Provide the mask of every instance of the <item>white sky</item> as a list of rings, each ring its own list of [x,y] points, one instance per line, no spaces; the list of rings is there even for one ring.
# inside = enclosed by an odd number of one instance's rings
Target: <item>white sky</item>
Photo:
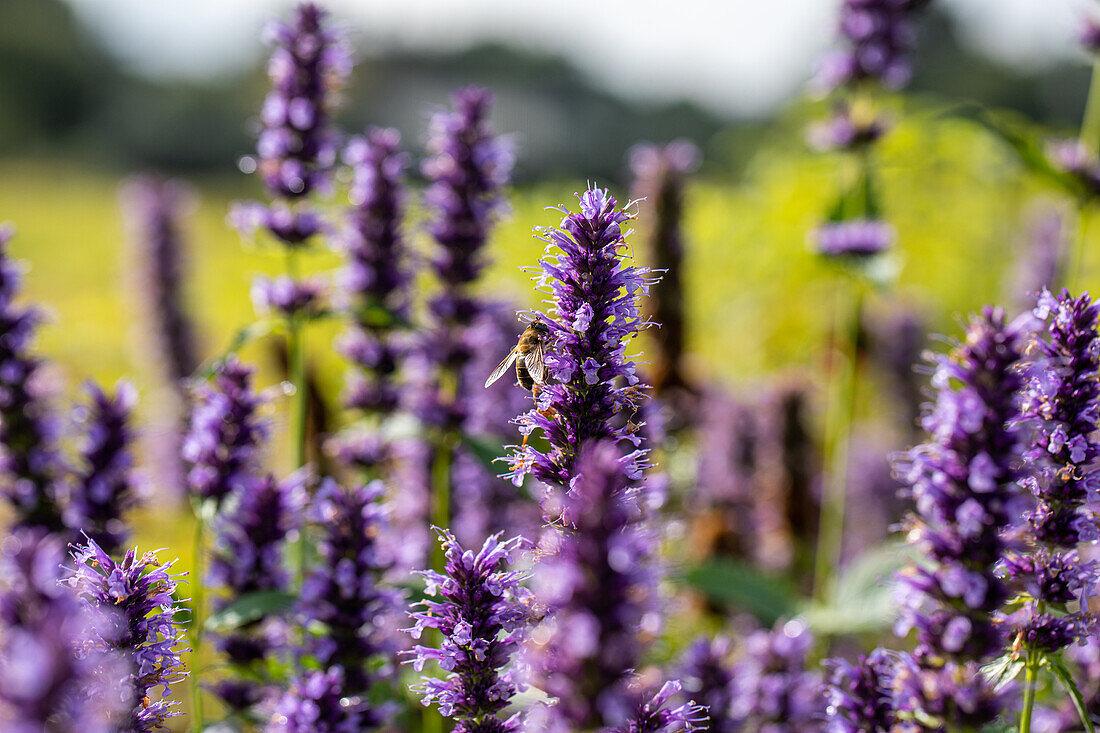
[[[566,55],[592,78],[617,92],[638,98],[693,99],[721,112],[744,114],[765,113],[801,88],[818,54],[832,42],[838,0],[328,0],[327,4],[356,39],[374,47],[458,48],[475,41],[495,39]],[[81,18],[136,70],[152,76],[201,77],[239,69],[261,53],[257,35],[267,17],[285,12],[292,3],[278,0],[67,0]],[[1077,53],[1074,38],[1080,13],[1092,6],[1100,17],[1100,0],[932,0],[947,7],[957,19],[963,41],[994,57],[1019,66],[1041,66]]]

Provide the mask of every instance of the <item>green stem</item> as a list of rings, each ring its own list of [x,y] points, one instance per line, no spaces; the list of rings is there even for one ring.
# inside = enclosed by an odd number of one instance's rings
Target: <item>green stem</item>
[[[1085,144],[1089,150],[1095,152],[1100,151],[1100,55],[1094,62],[1080,130],[1079,140]],[[1087,200],[1082,198],[1078,203],[1078,235],[1074,243],[1071,269],[1066,282],[1072,293],[1076,291],[1083,256],[1086,224],[1086,214]]]
[[[456,436],[448,432],[437,438],[431,466],[431,526],[447,529],[450,524],[450,502],[451,472]],[[427,706],[422,713],[422,733],[442,733],[444,729],[444,720],[436,708]],[[443,573],[446,562],[444,550],[439,542],[433,541],[431,567],[437,572]],[[432,629],[433,645],[438,646],[442,641],[442,634]]]
[[[1082,121],[1080,139],[1094,152],[1100,149],[1100,56],[1094,62],[1085,108]]]
[[[443,529],[450,527],[450,501],[451,467],[455,440],[452,435],[446,434],[437,442],[432,461],[431,474],[431,525]],[[438,542],[433,542],[432,568],[438,572],[443,572],[445,561],[443,549]]]
[[[1025,680],[1023,702],[1019,726],[1019,733],[1030,733],[1032,716],[1036,693],[1036,682],[1038,670],[1038,665],[1033,651],[1028,648],[1025,670]]]
[[[845,362],[841,367],[844,371],[835,382],[827,426],[826,446],[828,465],[819,522],[818,542],[815,555],[814,597],[820,601],[833,598],[836,572],[841,561],[848,475],[848,456],[851,430],[855,412],[858,371],[858,344],[862,323],[863,292],[861,283],[853,283],[850,308],[846,313],[848,334],[842,346],[843,352],[839,358]],[[835,333],[841,333],[843,308],[837,309]]]
[[[1079,199],[1077,208],[1078,220],[1077,232],[1072,244],[1071,269],[1067,274],[1066,283],[1071,292],[1077,292],[1078,284],[1081,274],[1082,264],[1087,232],[1088,220],[1088,205],[1086,199]]]
[[[294,470],[299,470],[306,466],[308,461],[307,450],[308,392],[306,382],[306,358],[304,322],[296,313],[287,318],[287,351],[288,375],[293,388],[290,420]],[[307,564],[308,545],[305,526],[303,524],[297,544],[296,580],[299,587],[303,581]],[[288,276],[297,281],[299,277],[298,253],[295,248],[289,246],[286,250],[286,269]]]
[[[202,568],[203,562],[203,551],[205,536],[205,522],[200,508],[195,514],[196,522],[193,541],[192,574],[193,591],[192,606],[192,617],[189,629],[192,665],[190,680],[190,685],[192,708],[192,721],[191,730],[195,733],[201,733],[204,729],[204,717],[202,691],[200,684],[200,676],[197,672],[203,643],[204,605],[205,592]]]
[[[306,386],[305,341],[303,323],[298,315],[288,317],[287,324],[288,333],[287,342],[288,374],[294,388],[291,419],[292,423],[292,432],[294,468],[299,469],[307,464],[307,434],[308,396]],[[299,280],[299,269],[296,248],[287,248],[287,274],[294,280]]]

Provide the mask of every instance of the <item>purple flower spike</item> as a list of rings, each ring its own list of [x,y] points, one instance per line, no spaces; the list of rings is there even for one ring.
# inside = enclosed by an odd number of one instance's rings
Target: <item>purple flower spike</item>
[[[1027,530],[1034,542],[1025,556],[1008,556],[1004,562],[1006,575],[1031,598],[1017,620],[1018,639],[1029,646],[1053,653],[1088,632],[1087,598],[1097,583],[1097,563],[1081,561],[1076,550],[1079,542],[1097,540],[1096,517],[1088,505],[1097,498],[1098,476],[1096,465],[1100,450],[1095,427],[1100,415],[1100,335],[1096,329],[1100,310],[1087,293],[1075,298],[1065,289],[1057,298],[1044,290],[1033,313],[1047,326],[1035,341],[1020,409],[1020,421],[1031,428],[1031,442],[1023,455],[1030,473],[1021,483],[1036,497],[1036,508],[1027,515]],[[1080,600],[1085,604],[1084,613],[1069,610],[1066,604]]]
[[[624,724],[637,707],[637,695],[628,687],[640,660],[643,640],[657,631],[656,615],[651,613],[657,575],[651,563],[654,552],[653,539],[642,525],[638,491],[629,478],[632,460],[612,444],[606,442],[587,445],[577,460],[576,479],[562,499],[561,522],[566,532],[550,527],[540,543],[539,554],[544,557],[533,580],[537,599],[547,610],[547,616],[532,635],[531,662],[537,686],[559,700],[551,713],[572,729]]]
[[[329,171],[336,161],[338,137],[329,124],[337,90],[350,72],[352,63],[349,51],[340,35],[324,25],[326,13],[318,5],[306,2],[297,6],[291,23],[274,22],[265,31],[266,40],[275,47],[268,65],[268,73],[272,86],[261,112],[262,131],[258,140],[259,169],[265,185],[273,197],[292,200],[306,197],[315,190],[327,187]]]
[[[1100,417],[1100,336],[1097,331],[1099,308],[1087,293],[1075,298],[1064,290],[1056,297],[1046,290],[1040,297],[1034,314],[1047,323],[1046,332],[1037,341],[1038,356],[1024,392],[1020,418],[1035,428],[1035,437],[1024,457],[1037,468],[1025,483],[1040,502],[1030,519],[1036,539],[1044,544],[1072,548],[1080,541],[1096,539],[1081,536],[1080,529],[1090,523],[1092,516],[1086,513],[1086,502],[1098,498],[1100,485],[1094,464],[1100,456],[1100,442],[1094,428]]]
[[[104,622],[97,634],[99,642],[130,661],[133,669],[127,681],[132,691],[129,721],[119,729],[144,733],[162,727],[166,719],[179,715],[174,709],[177,704],[169,699],[171,687],[186,676],[181,657],[184,632],[177,626],[175,618],[181,611],[174,598],[177,588],[176,576],[169,573],[172,562],[161,564],[152,552],[137,557],[135,550],[128,550],[122,561],[117,563],[90,539],[87,544],[73,549],[76,571],[65,582],[74,588],[87,608],[103,614]],[[158,686],[161,690],[154,701],[153,696]]]
[[[404,181],[409,156],[401,151],[401,137],[396,130],[385,128],[369,128],[364,136],[351,139],[343,155],[354,176],[349,193],[351,208],[348,215],[350,228],[344,243],[344,250],[348,259],[343,278],[344,289],[355,299],[358,306],[381,305],[392,313],[405,315],[408,307],[407,285],[412,280],[401,227],[406,197]]]
[[[651,317],[662,326],[654,341],[656,352],[653,357],[653,389],[659,395],[667,388],[684,388],[687,384],[682,365],[686,337],[682,275],[684,254],[682,235],[683,202],[685,181],[699,165],[700,152],[693,143],[679,139],[662,146],[647,144],[636,145],[629,153],[630,166],[634,179],[632,194],[636,199],[646,199],[653,219],[646,226],[650,262],[654,268],[664,273],[659,284],[653,288],[648,304]]]
[[[214,521],[215,543],[209,567],[207,584],[221,595],[213,604],[216,612],[241,597],[259,591],[285,591],[289,585],[289,577],[283,562],[288,535],[296,529],[302,505],[300,477],[294,476],[282,483],[269,476],[248,480],[238,485]],[[252,703],[260,698],[263,663],[275,648],[282,645],[282,628],[261,618],[218,637],[217,644],[241,678],[217,691],[232,693],[222,698],[227,704]]]
[[[349,733],[376,729],[380,720],[364,697],[347,695],[348,687],[342,667],[336,666],[323,671],[307,672],[292,681],[290,688],[277,701],[274,713],[264,729],[265,733]]]
[[[118,555],[130,534],[122,516],[137,503],[133,472],[131,416],[137,400],[136,390],[131,384],[124,382],[118,385],[113,396],[91,382],[86,387],[90,404],[77,414],[84,431],[84,444],[81,451],[82,466],[76,477],[65,519],[69,525],[80,530],[112,556]]]
[[[539,428],[551,443],[547,454],[530,445],[513,453],[509,475],[518,486],[527,474],[556,487],[568,486],[573,477],[577,453],[584,443],[603,439],[641,444],[636,425],[631,421],[643,394],[635,362],[626,356],[626,347],[637,333],[650,325],[640,311],[640,297],[656,281],[649,269],[624,265],[625,234],[621,225],[631,218],[605,189],[591,189],[579,196],[580,212],[566,214],[559,227],[539,230],[539,237],[551,246],[540,262],[542,273],[536,281],[553,295],[552,318],[541,319],[550,330],[551,350],[545,358],[550,378],[542,388],[538,408],[517,418],[524,435]],[[644,464],[644,452],[637,452],[629,473],[639,476]]]
[[[840,14],[839,31],[847,47],[829,55],[824,59],[814,84],[825,91],[869,79],[877,80],[886,88],[897,89],[904,87],[910,79],[911,71],[908,53],[913,43],[912,13],[925,4],[925,0],[844,0]]]
[[[1016,395],[1023,382],[1018,370],[1024,334],[1020,323],[1007,324],[1003,310],[987,309],[970,324],[966,340],[951,356],[940,356],[931,383],[938,392],[933,410],[922,420],[931,440],[914,448],[896,466],[916,505],[916,513],[908,519],[909,538],[935,565],[909,568],[901,579],[904,592],[903,625],[917,628],[918,656],[929,655],[980,661],[1004,648],[1001,629],[993,623],[993,615],[1007,597],[1007,586],[993,572],[1007,550],[1002,531],[1010,522],[1010,509],[1017,493],[1020,429],[1009,424],[1016,415]]]
[[[829,677],[826,689],[828,725],[828,733],[891,733],[896,722],[892,696],[894,661],[889,651],[879,648],[867,655],[861,655],[854,664],[841,659],[828,660]]]
[[[736,733],[739,729],[731,717],[733,671],[730,662],[732,645],[728,637],[720,636],[713,639],[701,638],[692,643],[684,655],[679,672],[684,690],[706,709],[707,725],[704,729],[716,733]]]
[[[746,638],[743,656],[733,669],[733,698],[730,715],[739,730],[796,730],[806,733],[815,733],[823,730],[824,702],[821,676],[807,669],[807,659],[813,645],[813,635],[801,621],[779,621],[773,630],[761,629]]]
[[[402,229],[406,195],[404,179],[409,157],[400,150],[400,137],[396,130],[371,128],[364,137],[352,139],[345,152],[345,160],[352,168],[354,177],[350,191],[349,230],[343,244],[346,260],[342,281],[355,324],[338,346],[347,358],[361,368],[353,376],[345,397],[348,406],[371,413],[388,413],[400,405],[402,392],[399,371],[409,348],[405,324],[409,317],[410,300],[408,287],[413,275]]]
[[[1002,310],[989,308],[972,320],[964,342],[949,355],[938,357],[931,384],[937,391],[935,405],[922,422],[930,437],[895,465],[917,508],[907,520],[909,542],[921,551],[928,561],[903,571],[898,588],[902,607],[899,634],[915,628],[917,641],[914,661],[931,680],[958,680],[966,664],[983,664],[1005,648],[1005,628],[996,622],[997,613],[1009,595],[1009,587],[997,570],[1008,548],[1004,533],[1013,517],[1017,500],[1022,430],[1012,422],[1017,413],[1017,395],[1024,382],[1019,369],[1028,324],[1022,319],[1008,324]],[[947,713],[949,724],[958,725],[972,714],[962,707]],[[978,674],[969,694],[977,695],[982,680]]]
[[[959,730],[980,730],[1007,708],[1017,692],[1013,685],[1008,685],[996,692],[987,681],[979,664],[972,662],[957,664],[950,661],[942,667],[930,667],[920,664],[912,655],[902,653],[898,655],[892,680],[892,703],[898,723],[894,731],[926,731],[937,733]]]
[[[32,351],[35,331],[44,318],[37,308],[16,304],[21,286],[23,267],[11,258],[8,246],[13,233],[10,227],[0,225],[0,474],[3,478],[2,492],[16,512],[16,520],[20,525],[42,527],[52,532],[63,532],[60,477],[61,469],[57,446],[58,426],[49,411],[43,363]]]
[[[128,219],[132,247],[139,261],[143,301],[149,313],[148,336],[156,344],[156,353],[166,379],[174,384],[189,377],[200,363],[194,326],[184,305],[183,288],[186,249],[182,231],[185,213],[193,206],[194,194],[188,187],[178,182],[143,176],[127,181],[121,192],[122,204]]]
[[[1097,195],[1100,191],[1100,158],[1082,141],[1074,139],[1052,141],[1047,147],[1047,156],[1053,166],[1072,176],[1083,188],[1088,195]]]
[[[248,483],[256,472],[259,447],[268,432],[257,414],[263,401],[252,389],[253,370],[233,355],[216,368],[212,383],[202,383],[196,386],[190,428],[183,445],[183,456],[188,465],[188,487],[192,496],[199,500],[211,499],[218,505],[235,489]]]
[[[613,733],[670,733],[714,730],[708,724],[706,707],[690,702],[670,706],[670,700],[683,690],[680,681],[670,681],[665,683],[659,691],[637,711],[625,725],[615,728]]]
[[[887,131],[887,125],[883,120],[869,115],[861,114],[847,105],[840,105],[829,118],[812,125],[807,132],[807,141],[812,148],[818,151],[848,151],[869,145],[879,139]]]
[[[856,258],[869,257],[887,251],[892,248],[896,239],[896,232],[892,226],[879,220],[857,219],[853,220],[831,222],[820,226],[812,233],[812,240],[816,249],[820,254],[830,257],[851,257]]]
[[[301,317],[310,318],[319,315],[323,310],[323,299],[326,287],[320,280],[311,279],[296,280],[286,275],[281,275],[274,278],[258,277],[254,280],[251,293],[253,304],[258,314],[265,316],[273,314],[283,318]]]
[[[453,110],[437,112],[430,121],[427,149],[431,157],[422,165],[423,173],[431,182],[424,195],[424,201],[431,214],[428,230],[439,245],[432,264],[445,291],[433,305],[433,310],[445,320],[468,317],[469,295],[463,291],[467,285],[478,278],[485,264],[482,251],[492,223],[503,205],[501,190],[508,182],[513,163],[511,145],[495,135],[489,120],[494,95],[487,89],[471,86],[456,91],[451,98]]]
[[[346,489],[328,478],[319,489],[309,508],[309,519],[321,529],[317,550],[319,559],[303,583],[298,609],[303,628],[324,627],[324,634],[307,636],[304,650],[326,669],[335,666],[342,668],[346,694],[366,693],[374,679],[390,674],[388,668],[373,671],[380,656],[392,652],[392,641],[386,636],[401,600],[400,594],[386,587],[383,578],[395,563],[380,538],[388,523],[383,505],[384,486],[378,481],[353,489]]]
[[[515,721],[484,722],[499,713],[522,687],[509,663],[527,635],[530,618],[531,595],[522,584],[527,575],[510,569],[515,554],[525,543],[518,536],[502,542],[499,534],[488,538],[479,552],[464,550],[449,532],[437,529],[446,555],[445,574],[422,570],[428,596],[411,615],[415,622],[408,631],[414,639],[420,639],[425,629],[438,629],[444,638],[439,649],[417,645],[412,652],[414,669],[421,672],[427,662],[433,661],[450,674],[444,679],[426,677],[411,690],[420,694],[424,705],[438,704],[442,715],[456,720],[465,731],[512,730]]]
[[[71,589],[60,583],[64,553],[62,542],[39,528],[13,530],[0,543],[0,729],[10,733],[38,733],[42,731],[80,731],[84,733],[114,733],[120,729],[119,722],[129,717],[131,700],[125,681],[129,675],[126,663],[112,652],[86,643],[100,622],[98,615],[88,613]]]

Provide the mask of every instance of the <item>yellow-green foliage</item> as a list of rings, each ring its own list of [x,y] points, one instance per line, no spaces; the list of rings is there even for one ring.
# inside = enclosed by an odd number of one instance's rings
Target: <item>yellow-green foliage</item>
[[[840,276],[810,252],[806,236],[831,203],[852,162],[838,156],[810,154],[797,136],[796,123],[753,156],[746,171],[707,170],[689,192],[686,228],[688,255],[685,290],[691,326],[689,341],[699,376],[730,381],[756,376],[789,365],[814,366],[834,309]],[[898,298],[921,307],[939,331],[955,334],[954,317],[1003,298],[1006,272],[1018,243],[1025,204],[1043,189],[1023,173],[1003,144],[968,123],[916,111],[886,137],[875,156],[886,215],[899,228],[899,287],[875,300]],[[118,180],[58,164],[0,163],[0,219],[16,223],[15,255],[30,262],[26,295],[52,308],[56,320],[42,331],[41,349],[61,367],[70,384],[89,376],[110,382],[126,373],[146,387],[153,377],[143,358],[143,321],[117,201]],[[242,178],[201,186],[199,207],[190,222],[192,278],[187,297],[200,328],[206,355],[217,354],[252,316],[247,292],[253,273],[279,271],[279,255],[262,244],[246,247],[224,221],[229,202],[246,196],[251,184]],[[497,230],[490,248],[494,259],[485,288],[527,307],[539,305],[528,276],[518,268],[535,264],[542,245],[531,237],[531,226],[555,223],[560,216],[545,206],[570,202],[579,182],[517,190],[509,217]],[[342,365],[328,343],[339,328],[334,324],[316,327],[309,340],[311,357],[321,365],[327,386],[338,390]],[[329,269],[339,261],[332,255],[313,256],[315,269]],[[252,345],[244,356],[266,363],[271,358],[265,349]],[[426,247],[422,233],[416,244]]]

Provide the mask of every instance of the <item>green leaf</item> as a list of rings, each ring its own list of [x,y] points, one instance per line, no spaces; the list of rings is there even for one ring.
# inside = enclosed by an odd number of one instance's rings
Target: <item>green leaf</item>
[[[874,178],[873,168],[870,164],[866,164],[863,169],[860,182],[859,198],[861,207],[860,218],[875,219],[879,218],[881,212],[876,195],[876,188]]]
[[[501,473],[501,464],[498,460],[508,454],[502,441],[493,436],[465,434],[461,434],[461,443],[473,456],[494,474]]]
[[[1024,167],[1074,196],[1082,196],[1085,192],[1081,184],[1072,176],[1054,167],[1047,157],[1041,138],[1042,133],[1037,129],[1004,113],[997,113],[975,106],[967,105],[954,109],[949,115],[975,123],[991,133],[1005,143],[1015,154]]]
[[[217,368],[228,356],[237,352],[246,345],[257,339],[267,335],[275,331],[282,322],[276,319],[262,319],[239,329],[234,335],[228,347],[217,356],[209,360],[198,369],[195,376],[200,379],[210,379],[214,374]]]
[[[382,304],[377,302],[368,302],[350,310],[351,315],[358,323],[372,328],[385,329],[409,326],[408,322],[402,319]]]
[[[835,597],[831,602],[811,604],[804,612],[804,618],[815,631],[826,634],[847,634],[877,631],[888,628],[893,622],[896,612],[896,605],[893,598],[893,575],[908,563],[913,552],[910,546],[896,542],[866,552],[853,560],[840,572]]]
[[[269,616],[278,615],[290,609],[297,597],[284,591],[271,591],[258,591],[244,595],[225,608],[209,617],[205,625],[205,630],[214,633],[223,633]]]
[[[1051,655],[1044,658],[1044,662],[1048,664],[1055,675],[1067,690],[1082,723],[1087,733],[1095,733],[1094,727],[1087,711],[1084,699],[1070,671],[1058,657]]]
[[[473,435],[464,433],[460,437],[461,444],[481,463],[495,476],[503,472],[507,464],[501,459],[509,454],[501,440],[493,436],[485,435]],[[531,494],[529,487],[530,482],[524,481],[523,485],[516,489],[520,494],[532,500],[537,498]]]
[[[746,563],[728,559],[719,559],[710,561],[689,570],[685,575],[685,580],[705,595],[712,602],[741,609],[753,614],[764,624],[771,625],[782,617],[795,615],[800,604],[797,589],[786,578],[766,574]]]

